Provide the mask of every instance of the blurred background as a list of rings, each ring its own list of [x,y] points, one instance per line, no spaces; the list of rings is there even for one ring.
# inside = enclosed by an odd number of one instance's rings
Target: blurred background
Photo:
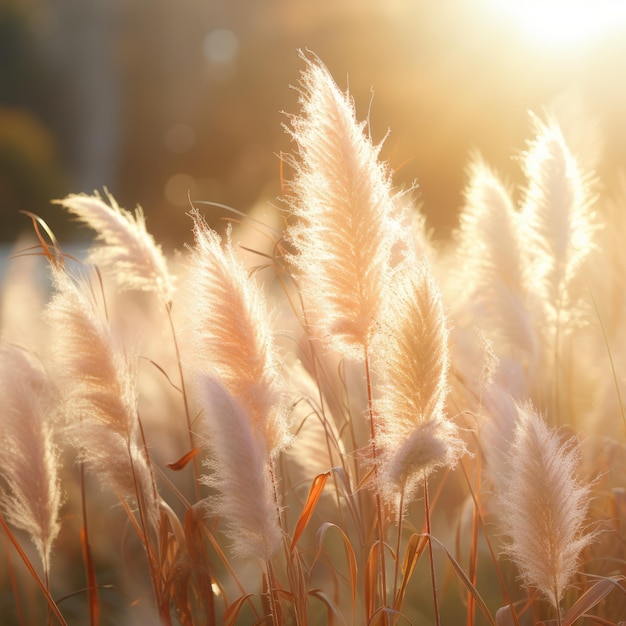
[[[465,182],[465,168],[471,151],[478,150],[513,186],[524,183],[515,158],[523,150],[532,130],[528,110],[541,114],[548,106],[559,113],[574,148],[600,175],[608,191],[616,190],[626,144],[626,24],[622,2],[559,2],[524,0],[113,0],[0,0],[0,238],[7,243],[32,226],[19,210],[33,211],[45,218],[62,241],[76,235],[64,214],[49,201],[69,193],[108,189],[124,208],[144,207],[150,230],[168,251],[190,241],[189,199],[223,203],[243,212],[259,204],[275,205],[281,193],[280,153],[293,149],[281,126],[287,113],[298,112],[296,85],[303,65],[296,51],[305,47],[315,52],[329,68],[341,89],[349,88],[355,100],[359,119],[368,119],[375,143],[387,136],[382,153],[395,172],[396,184],[406,187],[417,181],[417,198],[435,235],[444,238],[455,224]],[[216,207],[215,220],[225,212]]]

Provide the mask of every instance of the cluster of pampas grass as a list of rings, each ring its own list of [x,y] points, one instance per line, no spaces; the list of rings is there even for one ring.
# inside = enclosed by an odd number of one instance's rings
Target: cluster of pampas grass
[[[0,567],[0,611],[6,624],[435,624],[439,625],[622,624],[626,618],[626,416],[622,405],[626,300],[618,282],[625,271],[617,213],[597,197],[593,175],[583,170],[556,119],[535,120],[521,164],[527,183],[517,196],[479,156],[472,157],[459,225],[447,247],[429,240],[411,190],[394,190],[391,170],[355,113],[354,103],[314,55],[303,54],[299,112],[284,125],[293,143],[281,233],[233,212],[223,234],[209,228],[197,205],[189,212],[193,239],[187,252],[168,260],[148,232],[142,211],[121,210],[111,195],[71,195],[57,204],[95,233],[95,241],[82,262],[67,254],[44,223],[33,215],[37,245],[19,245],[3,287],[0,404],[4,444],[0,450],[0,516],[6,557]],[[32,272],[32,254],[49,267],[51,292],[38,293]],[[249,234],[261,230],[272,238],[271,253],[256,251]],[[38,318],[24,310],[25,326],[14,306],[47,299]]]

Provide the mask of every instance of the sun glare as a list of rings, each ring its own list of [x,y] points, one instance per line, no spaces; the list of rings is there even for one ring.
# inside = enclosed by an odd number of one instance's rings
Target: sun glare
[[[579,46],[597,39],[615,29],[626,25],[626,3],[618,0],[498,0],[498,4],[510,14],[529,36],[541,43],[560,46]]]

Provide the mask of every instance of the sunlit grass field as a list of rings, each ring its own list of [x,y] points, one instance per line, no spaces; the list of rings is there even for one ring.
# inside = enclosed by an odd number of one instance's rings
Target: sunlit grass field
[[[348,94],[339,89],[320,60],[306,52],[299,84],[300,109],[284,120],[294,150],[280,159],[284,193],[275,205],[248,215],[203,201],[190,203],[190,247],[167,259],[148,231],[143,212],[122,210],[108,193],[68,196],[57,207],[95,232],[88,254],[79,261],[35,214],[32,242],[17,242],[2,291],[0,506],[4,556],[0,568],[0,610],[3,624],[434,624],[439,625],[618,624],[626,622],[626,415],[624,409],[626,353],[626,218],[622,201],[602,196],[600,182],[571,149],[557,118],[530,116],[528,145],[514,147],[526,185],[510,189],[477,153],[469,158],[464,206],[451,241],[434,241],[417,205],[417,189],[398,189]],[[224,217],[220,233],[207,226],[207,215]]]

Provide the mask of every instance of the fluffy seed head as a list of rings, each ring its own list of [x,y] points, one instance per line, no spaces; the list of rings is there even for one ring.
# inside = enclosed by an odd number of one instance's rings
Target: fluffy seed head
[[[198,213],[193,213],[196,246],[193,253],[190,274],[194,290],[190,302],[191,323],[195,338],[194,364],[198,370],[219,379],[233,397],[245,410],[252,421],[255,432],[262,438],[272,456],[289,444],[287,403],[280,376],[281,361],[274,341],[270,315],[262,289],[253,276],[249,275],[238,256],[229,234],[223,246],[219,235],[210,229]]]
[[[398,218],[399,204],[392,194],[389,174],[386,167],[378,161],[379,148],[374,146],[364,132],[364,127],[356,121],[353,103],[349,97],[341,92],[324,66],[318,61],[305,58],[306,67],[301,80],[301,94],[302,116],[291,118],[290,134],[297,144],[298,153],[291,163],[295,171],[292,187],[291,209],[296,221],[287,231],[286,237],[298,252],[289,258],[298,270],[298,282],[304,301],[305,311],[313,332],[344,355],[353,358],[363,358],[363,347],[369,342],[381,302],[381,293],[392,247],[398,239]]]
[[[53,433],[49,418],[54,408],[54,395],[53,386],[43,368],[32,355],[13,345],[5,344],[0,347],[0,422],[3,440],[0,450],[0,476],[7,487],[0,493],[0,508],[8,521],[29,534],[41,558],[45,571],[49,570],[50,555],[53,543],[60,529],[59,516],[61,493],[58,475],[59,469],[59,452],[53,440]]]
[[[407,503],[418,485],[434,468],[441,466],[453,466],[465,449],[455,426],[444,417],[444,406],[448,391],[447,379],[449,364],[447,327],[440,293],[428,266],[408,258],[397,270],[389,288],[387,304],[381,317],[381,333],[374,352],[377,356],[375,371],[380,380],[373,408],[376,419],[376,443],[380,450],[380,465],[381,491],[385,499],[394,500],[403,492]]]
[[[113,275],[122,288],[156,292],[166,304],[172,301],[173,285],[162,250],[147,231],[143,211],[138,207],[134,214],[120,208],[113,197],[107,193],[108,204],[97,194],[92,196],[73,194],[57,202],[89,227],[95,230],[100,244],[93,247],[89,253],[89,261]]]
[[[559,604],[579,563],[581,550],[594,539],[594,535],[585,529],[584,522],[589,502],[590,487],[577,482],[575,475],[580,455],[577,443],[572,440],[562,443],[557,433],[548,427],[542,418],[529,403],[518,407],[518,420],[510,453],[510,471],[499,498],[503,525],[511,540],[506,550],[518,566],[524,584],[536,588],[544,594],[556,608]]]

